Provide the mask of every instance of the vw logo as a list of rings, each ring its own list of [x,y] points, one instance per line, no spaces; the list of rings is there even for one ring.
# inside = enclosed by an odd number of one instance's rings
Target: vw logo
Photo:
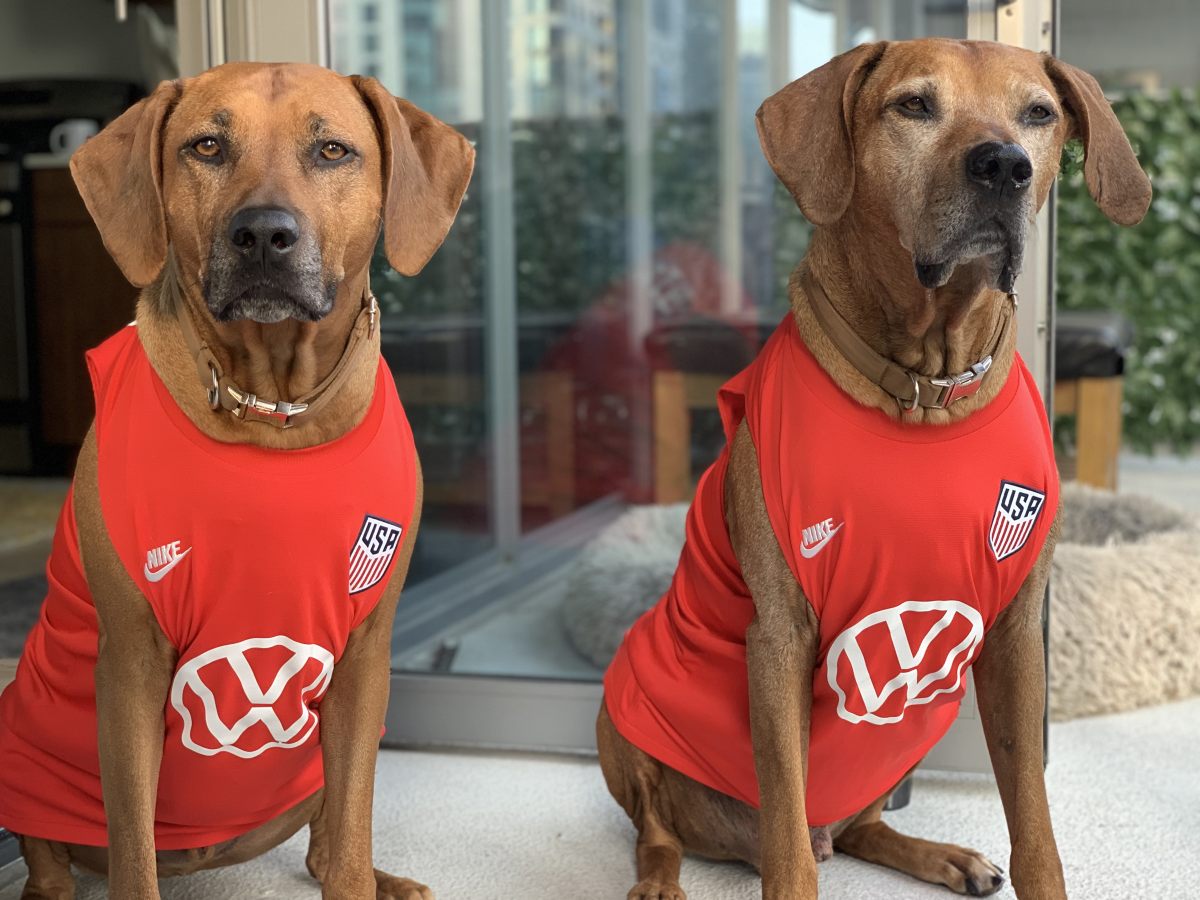
[[[205,757],[225,752],[244,759],[253,758],[271,748],[291,749],[304,743],[319,723],[317,715],[306,704],[324,693],[331,679],[334,663],[333,653],[318,645],[300,643],[285,636],[256,638],[213,648],[189,660],[176,671],[169,700],[183,720],[182,744]],[[260,723],[271,738],[250,749],[236,744],[249,730]],[[251,654],[258,665],[258,673],[247,658],[247,652],[282,647],[291,654],[282,665],[278,665],[279,654]],[[188,693],[200,702],[202,720],[194,721],[195,702],[188,703]],[[307,684],[290,686],[303,671]],[[226,720],[240,712],[241,716],[231,723]],[[281,711],[288,722],[280,718]]]
[[[837,716],[852,723],[888,724],[901,721],[908,706],[927,704],[940,695],[952,693],[960,689],[964,672],[985,634],[979,610],[958,601],[908,601],[891,608],[869,614],[842,632],[831,645],[827,659],[827,680],[838,698]],[[910,631],[915,635],[927,628],[914,649]],[[903,703],[888,702],[898,691]],[[887,713],[879,712],[887,705]]]

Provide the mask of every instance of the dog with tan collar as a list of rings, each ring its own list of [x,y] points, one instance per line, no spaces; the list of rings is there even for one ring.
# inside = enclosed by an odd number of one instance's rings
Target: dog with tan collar
[[[473,150],[462,135],[368,79],[304,65],[229,64],[190,79],[165,83],[75,152],[70,169],[110,253],[131,282],[142,288],[136,322],[89,354],[97,408],[58,527],[49,567],[50,591],[13,683],[0,700],[0,824],[18,835],[29,872],[23,898],[70,900],[75,891],[71,866],[108,876],[110,898],[150,900],[159,896],[156,878],[249,861],[309,825],[308,867],[326,898],[430,899],[428,887],[373,869],[371,827],[375,759],[388,699],[392,621],[419,524],[423,486],[411,432],[379,348],[378,310],[368,284],[368,267],[382,224],[388,261],[405,275],[418,272],[446,237],[472,172]]]
[[[1046,689],[1040,611],[1059,525],[1057,477],[1048,423],[1036,385],[1016,353],[1014,285],[1030,223],[1050,193],[1065,139],[1083,140],[1090,194],[1109,217],[1124,226],[1139,222],[1151,201],[1150,185],[1094,78],[1046,55],[990,43],[931,39],[861,45],[786,87],[763,104],[756,117],[766,158],[816,230],[790,284],[791,310],[755,362],[719,392],[728,447],[699,482],[675,579],[664,598],[631,628],[608,671],[597,730],[601,764],[610,791],[637,826],[637,883],[629,900],[684,900],[678,877],[683,852],[744,861],[761,870],[764,899],[809,900],[817,896],[817,864],[837,850],[978,897],[1002,886],[1002,870],[976,851],[901,835],[880,820],[888,797],[955,719],[970,666],[1011,841],[1010,877],[1020,900],[1062,900],[1066,893],[1044,785],[1042,725]]]

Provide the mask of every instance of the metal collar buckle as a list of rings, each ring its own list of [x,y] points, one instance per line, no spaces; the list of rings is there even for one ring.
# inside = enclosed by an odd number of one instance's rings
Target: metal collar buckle
[[[972,396],[977,393],[982,383],[983,377],[992,366],[992,357],[990,355],[972,367],[968,372],[946,379],[930,379],[930,383],[936,386],[944,388],[937,404],[937,408],[946,409],[956,400]]]
[[[247,410],[251,410],[260,415],[282,417],[286,420],[305,411],[308,407],[308,403],[292,403],[281,400],[272,402],[260,399],[255,394],[247,392],[243,393],[231,387],[227,387],[228,392],[238,404],[237,408],[231,412],[236,416],[245,420]]]

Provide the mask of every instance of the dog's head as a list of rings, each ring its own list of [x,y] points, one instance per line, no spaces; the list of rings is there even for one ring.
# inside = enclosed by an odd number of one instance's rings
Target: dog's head
[[[1010,290],[1021,264],[1027,227],[1046,198],[1057,173],[1064,140],[1080,137],[1086,150],[1085,175],[1092,196],[1110,219],[1127,226],[1139,222],[1149,206],[1152,191],[1109,104],[1092,76],[1049,56],[995,43],[929,39],[905,42],[863,44],[798,80],[765,101],[757,115],[760,138],[769,163],[810,221],[819,226],[837,222],[852,205],[863,220],[890,225],[911,257],[916,278],[926,289],[945,285],[959,262],[986,258],[989,287]]]
[[[296,64],[227,64],[192,79],[164,83],[74,153],[70,169],[108,249],[128,279],[140,288],[154,282],[173,247],[184,279],[199,291],[216,321],[317,321],[331,312],[340,283],[367,268],[382,223],[388,260],[401,273],[416,274],[440,245],[452,223],[472,172],[474,151],[458,132],[403,100],[394,98],[375,79],[343,76],[316,66]]]

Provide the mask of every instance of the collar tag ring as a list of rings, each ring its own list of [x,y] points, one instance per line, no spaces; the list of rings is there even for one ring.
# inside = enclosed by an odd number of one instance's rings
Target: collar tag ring
[[[904,410],[905,414],[911,414],[916,411],[919,405],[920,395],[920,386],[916,376],[911,372],[907,372],[913,384],[914,394],[911,407]]]

